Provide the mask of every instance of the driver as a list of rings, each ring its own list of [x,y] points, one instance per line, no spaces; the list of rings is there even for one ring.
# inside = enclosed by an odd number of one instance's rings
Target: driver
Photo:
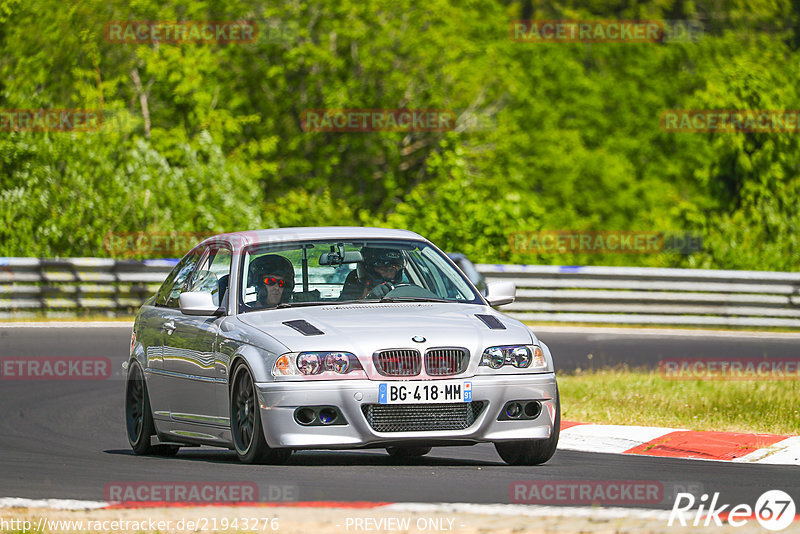
[[[394,285],[402,282],[404,267],[404,260],[401,252],[395,249],[364,247],[360,250],[363,257],[363,263],[349,273],[346,279],[339,300],[361,300],[368,296],[375,298],[381,298],[394,288]]]
[[[256,286],[257,300],[250,306],[257,308],[272,308],[283,302],[287,302],[291,299],[294,286],[294,269],[291,262],[285,257],[275,254],[269,254],[255,259],[249,264],[248,277],[250,284]]]

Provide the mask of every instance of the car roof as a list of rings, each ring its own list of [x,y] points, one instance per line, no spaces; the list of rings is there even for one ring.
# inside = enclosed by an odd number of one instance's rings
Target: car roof
[[[370,227],[329,226],[331,227],[293,227],[236,232],[219,235],[208,238],[202,244],[217,241],[225,241],[231,243],[235,248],[262,243],[283,243],[297,241],[320,240],[320,241],[341,239],[348,240],[375,239],[386,239],[419,240],[428,242],[428,240],[413,232],[406,230]]]

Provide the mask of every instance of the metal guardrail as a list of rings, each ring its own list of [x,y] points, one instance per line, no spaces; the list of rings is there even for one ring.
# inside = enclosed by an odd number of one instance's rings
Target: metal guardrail
[[[22,258],[0,258],[0,318],[51,317],[73,317],[77,315],[105,315],[110,317],[132,315],[145,299],[154,294],[176,262],[169,260],[147,260],[143,261],[90,258],[50,259]]]
[[[800,328],[800,273],[778,272],[616,267],[581,267],[481,264],[476,267],[488,280],[513,280],[517,286],[517,301],[499,309],[521,320],[537,322],[646,324],[657,325],[739,326]],[[55,259],[18,258],[0,258],[0,318],[51,317],[69,317],[80,315],[126,316],[132,314],[148,296],[152,295],[175,264],[175,260],[121,260],[90,258]]]
[[[517,284],[517,298],[514,303],[500,307],[501,311],[521,320],[537,322],[646,324],[655,325],[740,326],[800,328],[800,273],[784,272],[622,267],[582,267],[480,264],[476,266],[488,281],[498,280],[513,281]]]

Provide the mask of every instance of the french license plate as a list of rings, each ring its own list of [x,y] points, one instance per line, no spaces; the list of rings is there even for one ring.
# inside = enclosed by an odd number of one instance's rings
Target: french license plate
[[[382,404],[404,404],[472,402],[472,385],[470,381],[456,380],[439,380],[435,381],[404,381],[379,383],[378,402]]]

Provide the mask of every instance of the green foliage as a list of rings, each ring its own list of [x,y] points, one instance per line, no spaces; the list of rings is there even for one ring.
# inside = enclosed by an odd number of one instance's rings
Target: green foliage
[[[106,121],[97,132],[0,132],[0,256],[104,256],[103,237],[109,232],[217,232],[278,226],[362,224],[409,228],[478,262],[633,265],[796,270],[800,267],[800,184],[798,135],[667,133],[658,126],[664,109],[800,109],[797,90],[800,11],[790,0],[736,2],[657,0],[643,3],[572,0],[555,5],[539,0],[454,1],[380,0],[335,2],[179,0],[82,0],[25,2],[0,0],[0,105],[1,109],[56,108],[102,109]],[[678,43],[532,44],[509,40],[508,22],[517,19],[687,19],[706,28],[699,41]],[[525,255],[511,249],[508,237],[516,231],[559,230],[634,230],[700,235],[705,250],[692,254]],[[368,133],[304,132],[299,122],[303,110],[323,108],[405,108],[454,110],[459,124],[452,132]],[[247,44],[115,44],[104,39],[104,24],[122,20],[253,20],[260,26],[257,40]]]
[[[2,223],[0,234],[6,255],[106,256],[109,252],[103,248],[103,238],[109,232],[219,232],[245,229],[262,224],[260,191],[251,187],[238,167],[226,159],[207,133],[201,132],[195,146],[183,145],[178,153],[184,163],[179,166],[172,164],[149,143],[140,138],[104,135],[104,131],[87,134],[52,134],[18,133],[0,142],[0,200]]]

